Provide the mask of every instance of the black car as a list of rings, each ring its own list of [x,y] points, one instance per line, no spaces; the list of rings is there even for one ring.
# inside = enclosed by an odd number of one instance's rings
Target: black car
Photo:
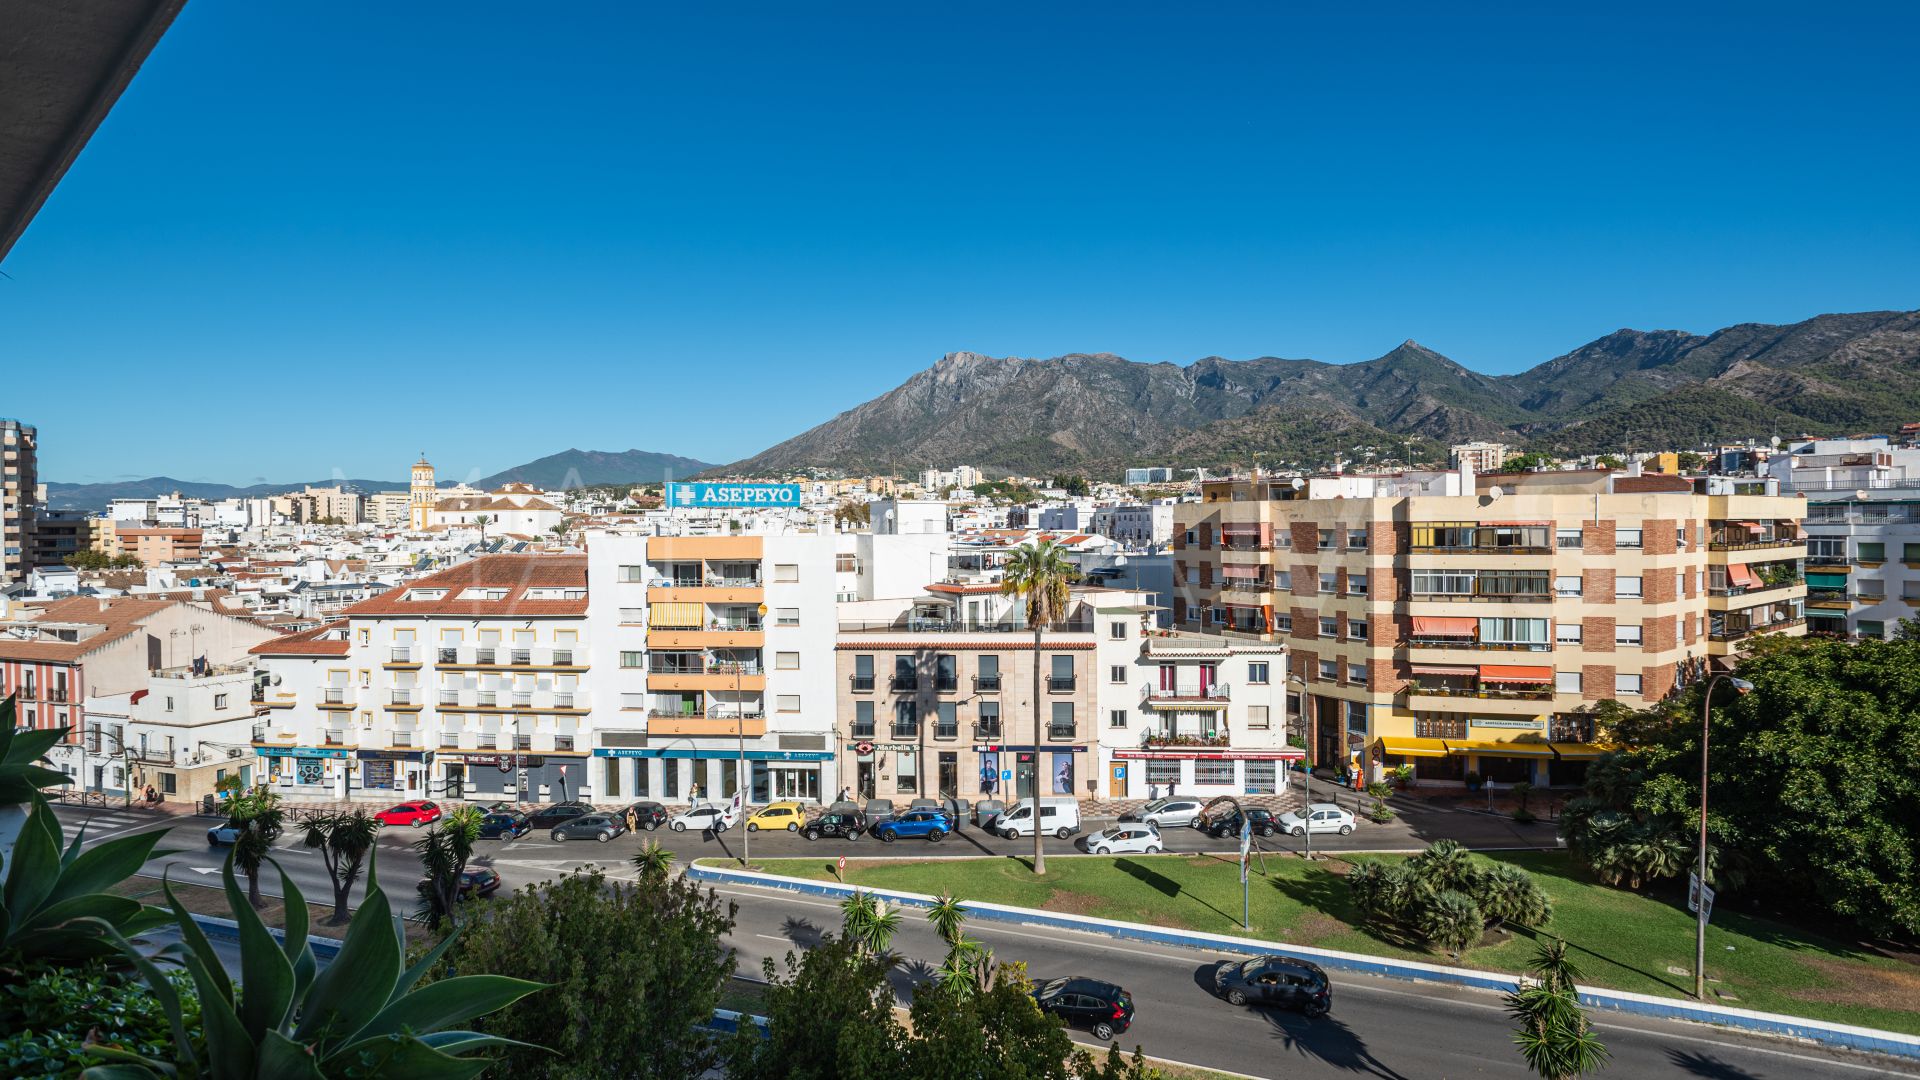
[[[640,801],[632,804],[625,810],[625,816],[630,829],[652,831],[666,824],[670,816],[662,804],[650,801]]]
[[[507,841],[529,834],[533,827],[527,814],[510,811],[489,813],[481,820],[479,828],[479,837],[483,839],[496,839]]]
[[[844,838],[850,840],[858,839],[866,828],[865,815],[856,810],[830,810],[810,821],[801,829],[801,833],[808,841],[816,841],[824,837]]]
[[[1068,1026],[1088,1029],[1098,1040],[1107,1041],[1128,1030],[1134,1011],[1134,1004],[1125,990],[1114,984],[1083,977],[1054,979],[1034,991],[1035,1000],[1042,1011],[1061,1017]]]
[[[501,876],[489,867],[471,867],[463,871],[458,893],[461,898],[473,898],[489,896],[500,888]],[[423,896],[431,892],[431,881],[427,878],[421,878],[416,887]]]
[[[1323,1016],[1331,1009],[1331,982],[1322,968],[1310,962],[1281,956],[1260,956],[1244,961],[1226,961],[1217,967],[1214,974],[1215,991],[1233,1005],[1266,1005],[1299,1010],[1309,1017]]]
[[[1204,817],[1195,821],[1195,827],[1214,838],[1238,838],[1242,825],[1241,815],[1228,808],[1223,814]],[[1262,837],[1269,837],[1281,830],[1273,811],[1260,807],[1248,807],[1245,812],[1247,820],[1251,823],[1252,833]]]
[[[529,814],[529,821],[534,829],[550,829],[562,823],[595,812],[595,807],[582,802],[562,802],[539,808]]]
[[[553,827],[549,833],[550,839],[556,842],[577,839],[590,839],[605,843],[627,831],[623,815],[612,813],[596,813],[571,817]]]

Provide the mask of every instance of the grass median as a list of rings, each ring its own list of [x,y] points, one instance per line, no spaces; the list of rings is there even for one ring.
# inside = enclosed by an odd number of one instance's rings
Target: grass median
[[[1252,929],[1243,932],[1237,856],[1204,854],[1050,859],[1046,878],[1036,878],[1021,859],[911,860],[848,859],[846,883],[932,894],[1224,934],[1241,934],[1293,944],[1511,973],[1522,970],[1533,949],[1529,931],[1493,932],[1459,959],[1401,944],[1362,925],[1343,878],[1360,859],[1393,860],[1399,856],[1342,855],[1311,863],[1284,855],[1255,860],[1248,890]],[[1734,1006],[1920,1034],[1920,963],[1723,907],[1716,910],[1707,935],[1707,971],[1715,1000]],[[1559,852],[1478,854],[1475,859],[1512,863],[1533,873],[1554,902],[1554,919],[1541,930],[1570,941],[1587,984],[1660,996],[1691,997],[1695,919],[1675,897],[1642,894],[1601,885]],[[787,876],[836,881],[831,859],[762,860],[756,868]],[[726,860],[700,860],[716,866],[731,866]]]

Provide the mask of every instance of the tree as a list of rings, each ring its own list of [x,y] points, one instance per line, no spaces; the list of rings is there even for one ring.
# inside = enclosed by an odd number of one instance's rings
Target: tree
[[[885,956],[902,920],[898,910],[889,910],[884,900],[864,891],[857,891],[841,903],[844,935],[869,956]]]
[[[1378,926],[1456,954],[1478,941],[1485,930],[1514,923],[1537,927],[1546,925],[1552,918],[1552,903],[1530,873],[1517,866],[1477,859],[1455,841],[1441,839],[1420,855],[1394,863],[1367,860],[1356,865],[1345,878],[1354,904],[1368,920]]]
[[[635,883],[610,881],[597,869],[529,887],[477,907],[444,957],[452,971],[483,971],[549,985],[545,992],[482,1022],[489,1035],[546,1045],[552,1054],[515,1046],[499,1054],[500,1075],[539,1078],[631,1077],[646,1080],[677,1080],[699,1076],[720,1063],[724,1042],[705,1029],[736,962],[722,941],[732,928],[735,908],[687,878],[645,874]]]
[[[1595,461],[1596,467],[1604,469],[1617,470],[1626,468],[1626,464],[1620,457],[1610,454],[1604,454],[1597,457]]]
[[[480,538],[480,545],[484,548],[486,541],[486,526],[493,520],[489,515],[483,514],[474,516],[473,521],[474,525],[478,527]]]
[[[1000,593],[1025,599],[1026,618],[1033,632],[1033,746],[1042,746],[1043,662],[1043,630],[1061,620],[1070,599],[1070,584],[1075,573],[1061,546],[1051,541],[1042,540],[1035,543],[1016,546],[1004,566]],[[1041,795],[1044,779],[1039,768],[1039,757],[1036,751],[1032,780],[1034,845],[1033,873],[1045,875],[1043,832],[1041,828]]]
[[[1539,451],[1530,451],[1507,458],[1502,465],[1500,470],[1511,472],[1530,471],[1551,468],[1556,460],[1549,454]]]
[[[434,924],[454,918],[460,896],[460,883],[478,837],[482,814],[477,807],[465,806],[451,812],[411,845],[418,854],[428,885],[424,905],[429,918]]]
[[[636,868],[638,877],[641,881],[664,879],[669,875],[676,856],[674,852],[664,847],[658,841],[648,840],[630,860]]]
[[[360,876],[362,865],[377,840],[379,822],[364,808],[348,812],[334,811],[317,811],[300,816],[299,823],[304,830],[304,847],[318,850],[334,891],[334,913],[328,921],[333,926],[349,921],[348,903],[352,888]]]
[[[226,805],[230,825],[236,830],[232,853],[233,859],[248,877],[248,899],[255,909],[263,907],[264,901],[259,888],[260,868],[270,855],[274,843],[283,832],[286,815],[278,794],[261,784],[252,790],[229,799]]]
[[[63,557],[62,561],[66,566],[79,570],[105,570],[111,565],[111,559],[102,552],[87,549],[73,552]]]
[[[1683,471],[1693,471],[1702,469],[1706,466],[1708,459],[1702,454],[1690,451],[1681,451],[1676,456],[1679,469]]]
[[[1566,941],[1558,938],[1541,939],[1529,968],[1531,978],[1523,978],[1515,990],[1506,993],[1507,1010],[1520,1026],[1512,1038],[1531,1070],[1545,1080],[1570,1080],[1603,1067],[1609,1057],[1580,1007],[1577,988],[1578,971],[1570,961]]]
[[[798,957],[790,951],[784,959],[784,972],[777,972],[772,959],[762,963],[767,986],[763,1007],[768,1022],[764,1036],[744,1029],[729,1049],[727,1075],[733,1080],[898,1080],[905,1035],[893,1014],[894,998],[887,976],[892,965],[849,938],[829,935]]]

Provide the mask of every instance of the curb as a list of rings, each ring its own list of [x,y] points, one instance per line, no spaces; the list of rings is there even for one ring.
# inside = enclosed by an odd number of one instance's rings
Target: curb
[[[1117,939],[1245,955],[1281,954],[1312,961],[1329,970],[1506,992],[1518,985],[1514,976],[1412,961],[1399,961],[1345,952],[965,900],[963,906],[974,919],[1088,932]],[[1710,1024],[1753,1033],[1813,1042],[1821,1045],[1920,1060],[1920,1037],[1810,1019],[1583,986],[1578,994],[1583,1005],[1630,1014]],[[937,898],[926,894],[862,888],[806,879],[689,864],[684,873],[697,881],[769,888],[838,899],[863,891],[911,907],[929,907]]]

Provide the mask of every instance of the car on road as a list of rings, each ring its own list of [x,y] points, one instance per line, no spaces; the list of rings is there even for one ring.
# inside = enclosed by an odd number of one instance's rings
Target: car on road
[[[802,804],[798,802],[775,802],[767,805],[747,818],[746,829],[750,832],[765,830],[781,830],[797,832],[806,819]]]
[[[1139,822],[1153,824],[1163,829],[1190,826],[1201,813],[1203,805],[1199,799],[1179,797],[1155,799],[1136,810],[1122,814],[1118,820],[1125,822]]]
[[[1157,854],[1163,850],[1162,838],[1157,827],[1148,823],[1118,823],[1088,837],[1086,841],[1086,848],[1090,853],[1099,855],[1120,854]]]
[[[631,828],[638,830],[652,831],[666,824],[670,816],[662,804],[651,801],[639,801],[630,805],[625,812]]]
[[[488,897],[500,888],[502,881],[498,872],[488,867],[470,867],[462,872],[458,893],[461,898]],[[424,896],[431,891],[432,884],[430,879],[423,877],[417,882],[417,891]]]
[[[553,827],[548,834],[554,842],[578,839],[590,839],[605,843],[627,831],[623,814],[593,813],[572,818]]]
[[[207,829],[207,839],[209,846],[229,846],[235,843],[241,830],[239,826],[230,822]]]
[[[1081,824],[1078,802],[1069,800],[1042,801],[1040,828],[1041,833],[1065,839],[1079,832]],[[996,818],[993,829],[1004,839],[1014,839],[1021,836],[1031,836],[1034,829],[1032,817],[1034,807],[1031,801],[1008,808]]]
[[[832,809],[809,822],[801,830],[801,835],[810,841],[816,841],[824,837],[844,838],[850,840],[858,839],[866,827],[865,816],[857,810]]]
[[[1107,1041],[1127,1031],[1134,1013],[1134,1002],[1124,989],[1114,984],[1084,977],[1069,977],[1051,980],[1034,991],[1034,998],[1042,1011],[1058,1016],[1069,1026],[1088,1029],[1098,1040]]]
[[[1280,956],[1268,955],[1241,961],[1237,959],[1221,962],[1214,971],[1214,987],[1216,994],[1236,1006],[1267,1005],[1298,1010],[1311,1018],[1327,1014],[1331,1005],[1331,984],[1324,970],[1311,962]]]
[[[1239,837],[1242,826],[1242,815],[1236,812],[1229,806],[1218,812],[1196,819],[1193,827],[1216,839]],[[1248,807],[1245,811],[1245,819],[1251,823],[1251,830],[1256,835],[1264,837],[1272,836],[1281,829],[1278,820],[1271,810],[1261,807]]]
[[[687,810],[671,819],[670,824],[671,831],[682,832],[692,829],[702,831],[724,831],[730,824],[727,817],[727,807],[715,805],[701,805]]]
[[[497,839],[503,841],[509,841],[526,835],[532,831],[533,827],[528,815],[516,812],[491,812],[481,819],[478,836],[483,839]]]
[[[419,827],[442,819],[443,813],[437,803],[427,800],[415,800],[398,804],[375,814],[375,818],[383,825]]]
[[[550,829],[566,821],[595,812],[595,807],[584,802],[568,801],[541,807],[528,814],[533,829]]]
[[[1302,836],[1310,831],[1316,834],[1323,833],[1352,834],[1356,825],[1356,819],[1353,813],[1331,803],[1316,803],[1305,808],[1308,814],[1304,817],[1298,812],[1289,811],[1277,819],[1279,827],[1289,835]]]
[[[874,833],[882,842],[890,843],[903,838],[923,838],[930,842],[938,842],[952,831],[952,823],[943,809],[911,809],[874,827]]]

